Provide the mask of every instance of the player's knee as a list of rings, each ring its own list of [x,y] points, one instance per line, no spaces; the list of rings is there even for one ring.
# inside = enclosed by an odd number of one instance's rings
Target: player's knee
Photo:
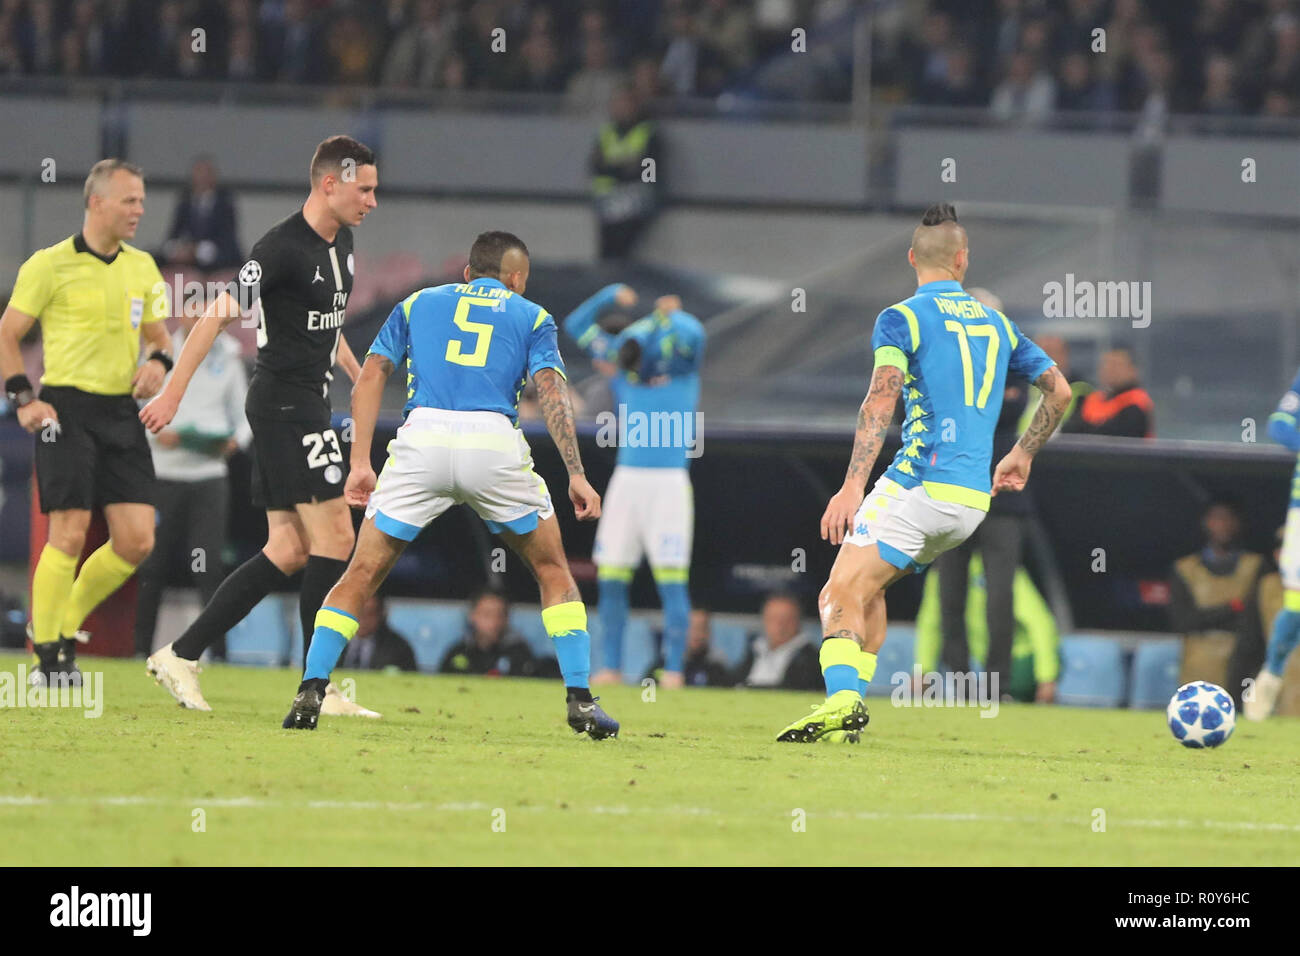
[[[306,565],[310,552],[309,544],[291,529],[277,530],[272,531],[263,550],[267,557],[279,570],[288,575],[294,574]]]
[[[114,551],[127,563],[138,566],[144,562],[152,552],[155,544],[154,528],[149,525],[114,542]]]
[[[63,513],[51,521],[49,528],[49,541],[52,546],[66,554],[80,555],[84,548],[90,522],[90,512]]]

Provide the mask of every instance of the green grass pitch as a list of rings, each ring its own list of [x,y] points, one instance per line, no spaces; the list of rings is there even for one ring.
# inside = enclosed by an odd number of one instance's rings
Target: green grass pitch
[[[1187,751],[1172,740],[1161,713],[1004,705],[992,720],[969,708],[896,708],[877,698],[862,745],[783,745],[773,740],[781,728],[816,702],[816,695],[758,691],[662,690],[648,703],[638,687],[605,690],[601,701],[623,724],[622,738],[597,743],[567,730],[561,688],[552,682],[352,673],[359,701],[384,713],[383,721],[326,717],[315,734],[279,729],[298,678],[290,671],[211,666],[200,677],[213,714],[183,711],[145,675],[143,662],[89,658],[82,667],[103,672],[105,710],[96,720],[75,709],[1,709],[0,863],[7,865],[94,865],[777,864],[1296,865],[1300,860],[1300,721],[1280,717],[1260,726],[1239,722],[1233,738],[1216,751]],[[27,656],[0,655],[0,670],[14,673]]]

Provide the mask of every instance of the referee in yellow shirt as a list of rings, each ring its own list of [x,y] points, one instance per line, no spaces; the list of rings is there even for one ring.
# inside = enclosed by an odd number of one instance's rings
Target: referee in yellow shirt
[[[144,208],[145,190],[141,169],[120,159],[105,159],[94,165],[84,186],[85,218],[80,233],[33,254],[20,268],[9,303],[0,319],[0,374],[21,426],[36,434],[35,467],[42,511],[49,515],[49,534],[33,575],[30,625],[38,663],[33,683],[80,682],[75,656],[77,634],[90,611],[125,582],[154,547],[153,460],[135,401],[155,395],[170,368],[167,288],[152,256],[123,242],[134,236]],[[24,371],[19,342],[37,320],[41,323],[45,367],[38,398]],[[95,507],[103,507],[111,538],[75,570]],[[141,335],[148,357],[141,363]]]

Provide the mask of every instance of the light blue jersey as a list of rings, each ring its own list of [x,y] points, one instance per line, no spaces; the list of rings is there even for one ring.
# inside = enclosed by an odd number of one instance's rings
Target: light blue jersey
[[[905,415],[902,427],[902,445],[885,474],[906,489],[922,485],[931,498],[962,503],[988,511],[992,438],[1000,413],[1007,372],[1019,373],[1033,382],[1055,363],[1002,313],[983,305],[966,293],[957,281],[935,281],[920,286],[915,295],[879,313],[871,340],[876,366],[896,366],[904,372]]]
[[[1300,415],[1300,372],[1298,372],[1290,388],[1284,395],[1268,421],[1268,433],[1273,440],[1283,445],[1293,452],[1300,453],[1300,427],[1297,427],[1297,415]],[[1289,507],[1294,508],[1300,507],[1300,458],[1299,456],[1293,478]]]
[[[387,357],[397,366],[406,365],[407,399],[403,415],[418,407],[458,411],[496,411],[517,422],[519,396],[527,380],[545,367],[566,374],[558,349],[556,322],[544,308],[510,291],[497,279],[479,278],[467,283],[454,283],[418,290],[393,309],[368,352]]]
[[[680,310],[667,315],[657,312],[636,321],[614,337],[602,331],[596,321],[601,312],[614,303],[619,284],[609,285],[578,306],[563,322],[565,331],[594,359],[616,363],[619,350],[625,342],[635,340],[641,347],[642,362],[636,372],[617,371],[610,383],[621,427],[617,464],[631,467],[654,468],[686,468],[690,441],[699,442],[695,417],[699,400],[701,368],[706,337],[703,325],[693,316]],[[684,441],[660,441],[665,434],[681,435]]]

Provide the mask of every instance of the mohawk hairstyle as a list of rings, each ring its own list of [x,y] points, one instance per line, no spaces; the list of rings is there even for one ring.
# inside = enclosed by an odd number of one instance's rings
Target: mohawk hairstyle
[[[944,222],[957,222],[958,218],[952,203],[941,202],[930,206],[925,212],[921,221],[921,225],[926,226],[938,225]]]

